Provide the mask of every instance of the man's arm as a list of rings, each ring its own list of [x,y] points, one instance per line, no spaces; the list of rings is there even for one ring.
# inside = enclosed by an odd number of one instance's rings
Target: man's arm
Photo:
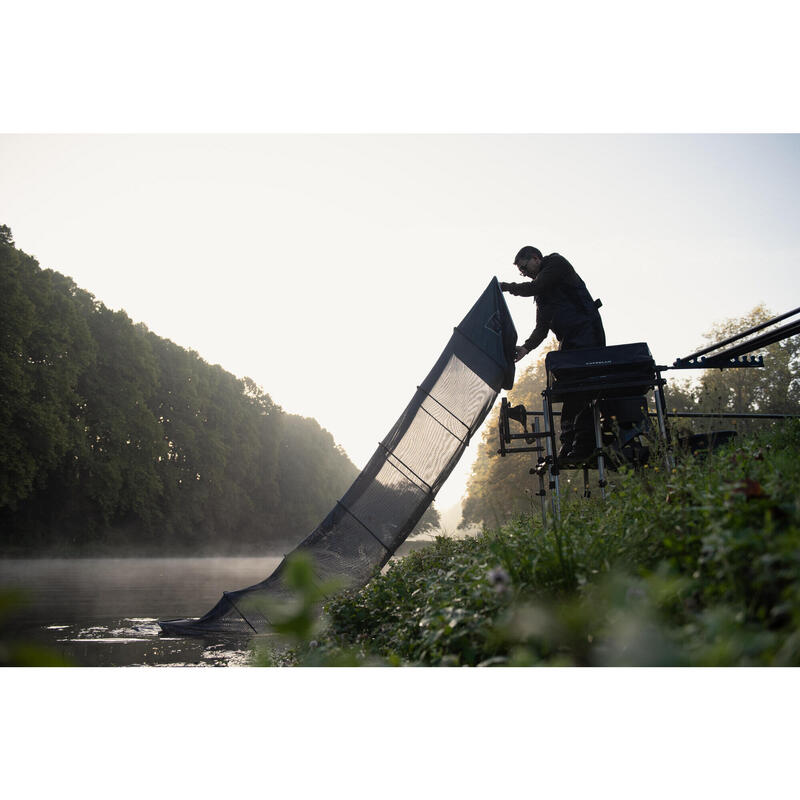
[[[536,325],[532,333],[521,347],[517,347],[515,361],[519,361],[528,353],[536,349],[546,338],[549,332],[549,325],[547,321],[543,319],[540,311],[537,306],[537,316]]]
[[[523,283],[514,283],[502,282],[499,284],[501,291],[517,296],[529,297],[534,295],[534,282],[530,281],[527,281]]]
[[[570,274],[574,272],[570,264],[562,257],[557,254],[551,254],[542,261],[542,269],[534,280],[521,283],[499,283],[501,290],[517,296],[529,297],[538,295],[569,279]]]

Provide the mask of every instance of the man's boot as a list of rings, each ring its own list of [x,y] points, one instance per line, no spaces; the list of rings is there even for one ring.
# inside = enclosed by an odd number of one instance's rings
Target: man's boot
[[[594,439],[583,436],[578,436],[569,452],[566,455],[566,460],[572,462],[582,461],[588,458],[594,453],[596,448]]]
[[[564,425],[562,420],[562,425],[560,433],[560,440],[561,444],[557,456],[560,461],[566,459],[569,453],[573,449],[574,431],[571,425]]]
[[[583,420],[584,424],[576,427],[572,448],[567,455],[567,459],[574,462],[585,460],[596,451],[596,443],[594,429],[585,424],[588,418],[584,416]]]
[[[567,460],[570,452],[573,448],[572,442],[568,442],[566,443],[562,443],[558,452],[557,457],[559,461],[563,461]]]

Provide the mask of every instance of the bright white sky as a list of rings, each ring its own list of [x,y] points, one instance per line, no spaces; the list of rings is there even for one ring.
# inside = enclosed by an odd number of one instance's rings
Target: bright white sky
[[[452,331],[491,278],[519,280],[511,259],[526,243],[567,256],[602,303],[609,344],[646,340],[660,364],[695,350],[712,322],[743,314],[762,301],[777,314],[800,305],[794,272],[800,262],[800,136],[506,135],[8,135],[0,137],[0,221],[11,226],[18,247],[72,278],[104,303],[237,375],[253,377],[287,412],[316,417],[361,468],[436,360]],[[439,494],[437,506],[444,510],[460,499],[475,452],[474,444]],[[507,298],[522,341],[534,326],[534,307],[531,299]]]

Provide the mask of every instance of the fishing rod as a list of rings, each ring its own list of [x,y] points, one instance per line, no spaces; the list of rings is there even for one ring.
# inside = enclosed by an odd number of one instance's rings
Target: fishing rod
[[[741,360],[741,357],[761,348],[800,333],[800,320],[795,320],[787,324],[749,340],[707,357],[703,356],[742,339],[747,336],[762,330],[800,313],[799,307],[711,345],[683,358],[676,359],[673,365],[665,369],[681,369],[747,367],[759,367],[764,365],[762,356]]]

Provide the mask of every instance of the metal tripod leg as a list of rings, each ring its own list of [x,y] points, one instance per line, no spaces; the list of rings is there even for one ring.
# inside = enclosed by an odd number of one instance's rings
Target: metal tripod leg
[[[555,460],[555,445],[554,422],[551,405],[546,390],[543,394],[543,413],[545,432],[546,454],[548,458],[549,485],[554,519],[556,522],[560,521],[560,492],[558,467]]]
[[[602,498],[606,500],[606,494],[605,487],[607,484],[605,477],[605,459],[602,450],[602,440],[599,401],[595,399],[592,403],[592,407],[594,423],[595,442],[598,453],[597,458],[599,484]]]
[[[540,499],[540,504],[542,519],[542,527],[546,532],[547,526],[546,493],[543,472],[541,469],[531,470],[536,472],[539,483],[539,490],[538,495]],[[539,418],[538,416],[534,418],[533,428],[535,434],[539,435],[541,431]],[[539,442],[540,440],[537,435],[536,441]]]
[[[668,470],[674,469],[674,464],[669,437],[666,427],[664,412],[664,405],[663,386],[659,383],[655,388],[654,394],[656,407],[656,414],[660,433],[665,449],[665,463]]]

